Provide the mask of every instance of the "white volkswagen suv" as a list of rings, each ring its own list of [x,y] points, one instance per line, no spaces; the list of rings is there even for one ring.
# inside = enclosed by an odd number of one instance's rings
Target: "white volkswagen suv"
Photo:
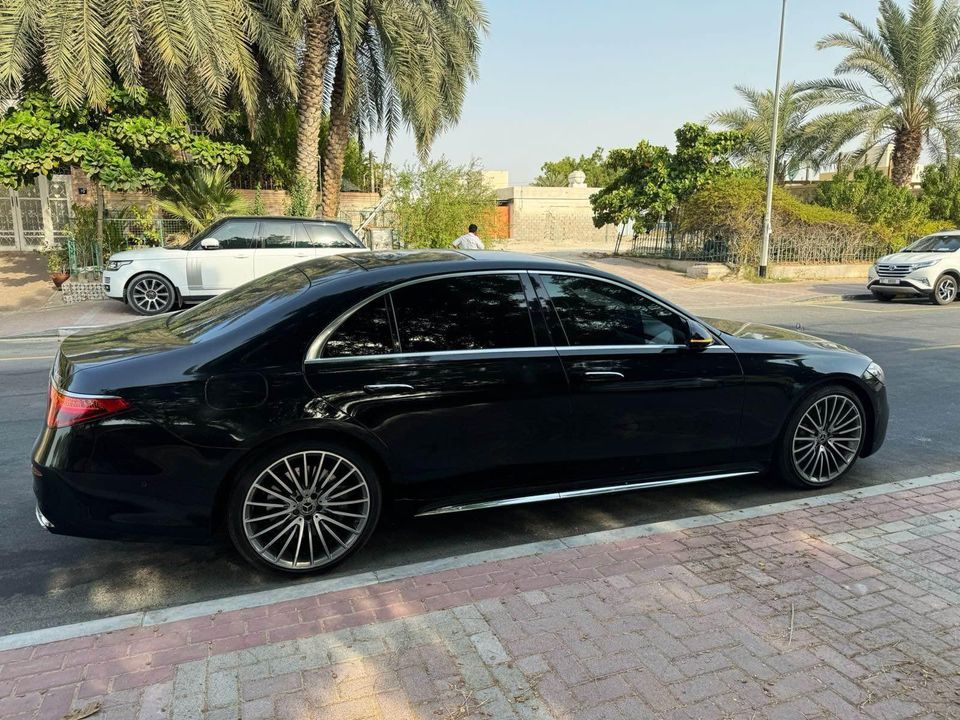
[[[125,302],[140,315],[155,315],[172,310],[186,303],[199,302],[281,268],[324,255],[367,250],[346,223],[308,218],[243,216],[223,218],[182,245],[128,250],[110,255],[103,276],[103,286],[107,296]]]
[[[947,305],[957,298],[960,278],[960,229],[935,234],[919,239],[901,251],[881,258],[869,269],[867,286],[877,300],[889,301],[898,296],[926,296],[939,305]]]

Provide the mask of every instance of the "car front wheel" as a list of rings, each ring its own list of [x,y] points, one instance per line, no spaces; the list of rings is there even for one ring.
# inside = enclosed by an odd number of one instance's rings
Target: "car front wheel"
[[[866,431],[866,414],[860,401],[854,393],[841,386],[829,386],[816,392],[802,401],[791,416],[782,438],[778,464],[781,475],[791,484],[806,488],[818,488],[830,485],[842,477],[853,467],[863,447]]]
[[[326,570],[343,561],[363,546],[374,530],[380,513],[381,499],[379,480],[373,467],[362,455],[350,449],[326,442],[298,442],[263,456],[242,473],[232,490],[228,503],[227,525],[232,541],[243,557],[257,567],[292,574],[307,574]]]
[[[938,305],[946,305],[952,302],[956,299],[958,292],[958,283],[956,278],[952,275],[944,274],[936,281],[931,298],[934,303]]]
[[[175,290],[171,282],[163,276],[155,273],[144,273],[134,278],[127,288],[127,301],[130,307],[140,315],[151,316],[168,312],[174,308],[177,299]]]

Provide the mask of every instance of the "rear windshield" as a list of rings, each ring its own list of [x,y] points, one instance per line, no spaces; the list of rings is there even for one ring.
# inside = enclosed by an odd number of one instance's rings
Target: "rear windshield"
[[[192,341],[225,333],[240,323],[269,314],[306,289],[310,284],[309,279],[300,269],[294,266],[264,276],[172,316],[168,322],[168,329],[175,335]]]

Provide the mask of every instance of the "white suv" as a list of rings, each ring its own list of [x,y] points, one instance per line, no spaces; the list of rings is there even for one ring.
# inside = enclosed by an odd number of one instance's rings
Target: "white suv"
[[[128,250],[110,255],[103,276],[103,286],[107,296],[125,302],[140,315],[155,315],[169,311],[186,303],[199,302],[279,269],[323,255],[367,250],[346,223],[307,218],[242,216],[222,219],[182,245]]]
[[[889,301],[898,296],[926,296],[939,306],[948,304],[957,299],[960,277],[960,229],[935,234],[919,239],[900,252],[880,258],[869,270],[867,287],[878,301]]]

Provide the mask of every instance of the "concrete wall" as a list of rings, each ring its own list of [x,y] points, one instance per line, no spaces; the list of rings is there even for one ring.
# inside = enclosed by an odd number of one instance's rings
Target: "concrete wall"
[[[510,240],[504,247],[535,244],[550,247],[596,247],[604,250],[611,249],[616,237],[616,228],[612,226],[598,229],[593,226],[592,209],[589,198],[598,188],[514,186],[497,190],[499,204],[509,207],[510,223]]]
[[[340,209],[340,218],[356,226],[363,219],[360,211],[373,208],[380,200],[379,193],[357,192],[341,192]],[[152,192],[117,192],[105,191],[105,206],[113,211],[134,205],[142,207],[148,206],[156,200]],[[72,195],[71,202],[84,205],[93,205],[96,197],[93,185],[82,171],[75,169],[71,172]],[[289,203],[288,194],[285,190],[261,190],[261,197],[264,207],[264,215],[285,215]],[[242,199],[252,208],[256,194],[256,190],[236,190]]]

